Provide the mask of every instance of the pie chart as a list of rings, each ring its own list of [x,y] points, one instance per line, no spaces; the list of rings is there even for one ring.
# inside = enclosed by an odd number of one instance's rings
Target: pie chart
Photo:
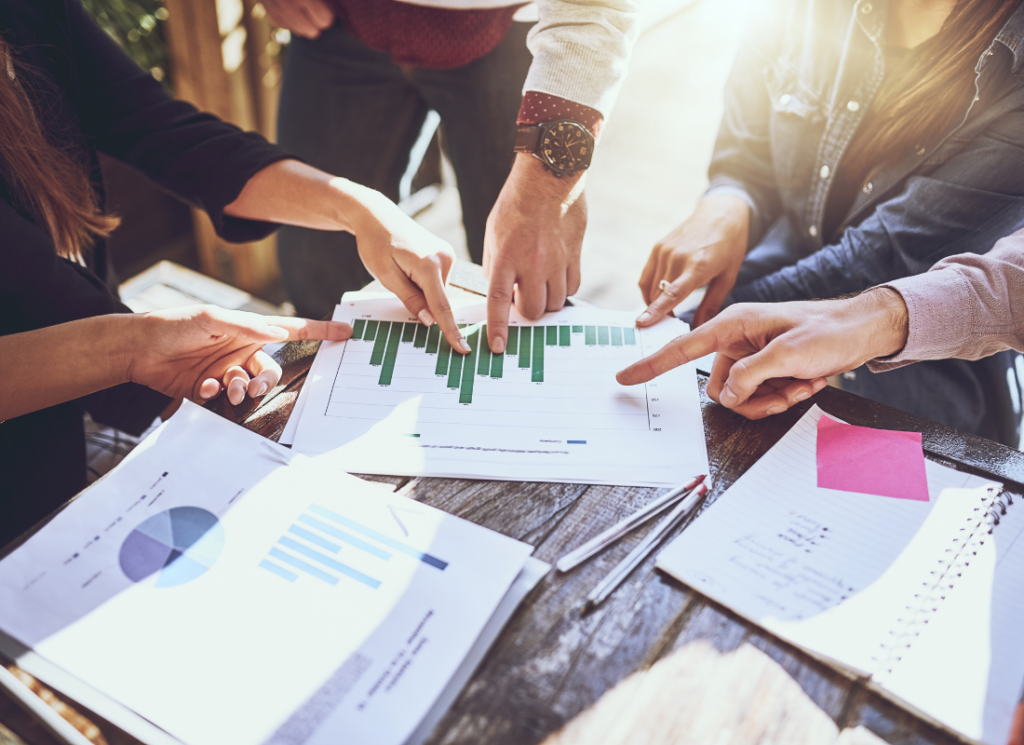
[[[155,587],[167,587],[181,585],[197,578],[211,568],[223,550],[225,533],[222,525],[211,512],[197,507],[185,506],[173,508],[150,517],[135,528],[122,543],[119,556],[120,567],[127,577],[137,584],[158,573]]]

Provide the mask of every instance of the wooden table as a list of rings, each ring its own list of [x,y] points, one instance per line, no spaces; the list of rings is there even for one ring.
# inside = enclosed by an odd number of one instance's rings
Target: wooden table
[[[919,719],[654,569],[652,555],[600,609],[583,618],[578,610],[586,594],[648,531],[647,525],[569,575],[549,575],[526,599],[432,737],[431,745],[479,745],[690,743],[703,745],[821,743],[953,743],[959,740]],[[366,477],[393,484],[402,494],[536,546],[535,557],[550,562],[654,498],[659,490],[646,488],[391,477]],[[1011,491],[1024,493],[1024,454],[828,387],[790,412],[752,423],[716,404],[705,396],[703,376],[699,383],[714,486],[706,504],[713,502],[814,404],[852,423],[884,428],[922,431],[928,457],[961,470],[990,476],[1007,483]],[[258,406],[215,404],[220,413],[274,440],[279,437],[317,349],[316,343],[295,343],[282,350],[285,372],[281,385]],[[470,267],[452,280],[466,291],[481,292],[482,278]],[[96,717],[110,744],[136,742]],[[0,722],[16,721],[20,715],[0,700]],[[44,734],[30,741],[50,744]]]

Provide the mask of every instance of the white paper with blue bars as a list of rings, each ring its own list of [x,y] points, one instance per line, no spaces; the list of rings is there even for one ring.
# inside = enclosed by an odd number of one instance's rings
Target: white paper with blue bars
[[[343,732],[345,742],[402,743],[409,737],[450,680],[528,560],[531,547],[340,472],[327,464],[292,453],[196,406],[187,405],[123,463],[0,564],[0,628],[55,665],[189,745],[335,743]]]

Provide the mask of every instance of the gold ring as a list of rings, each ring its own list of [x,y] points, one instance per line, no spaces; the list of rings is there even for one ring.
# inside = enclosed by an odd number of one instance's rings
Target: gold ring
[[[669,281],[662,279],[659,284],[659,287],[662,292],[665,292],[670,285],[671,284]]]

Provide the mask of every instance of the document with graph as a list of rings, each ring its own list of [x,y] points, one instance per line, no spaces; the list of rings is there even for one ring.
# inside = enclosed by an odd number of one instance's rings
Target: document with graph
[[[532,547],[338,471],[337,467],[295,454],[188,402],[120,466],[92,487],[0,564],[0,628],[52,667],[26,667],[77,699],[78,688],[64,686],[71,678],[187,745],[315,745],[345,741],[401,745],[418,729],[439,699],[451,703],[450,681],[468,676],[462,668],[482,634],[492,640],[528,586],[508,604],[507,598],[531,560]],[[167,742],[147,735],[144,724],[117,721],[146,742]]]
[[[614,373],[659,349],[688,328],[674,318],[648,329],[635,329],[631,313],[587,308],[565,308],[530,324],[512,310],[506,353],[493,355],[487,346],[486,304],[476,300],[456,306],[455,315],[473,351],[465,356],[454,352],[437,327],[420,325],[396,299],[348,299],[347,295],[333,317],[353,324],[354,336],[347,341],[323,344],[306,382],[294,443],[296,451],[311,454],[331,453],[331,459],[350,472],[406,475],[661,486],[677,485],[709,470],[696,373],[692,364],[676,369],[643,386],[625,387],[617,384]]]

